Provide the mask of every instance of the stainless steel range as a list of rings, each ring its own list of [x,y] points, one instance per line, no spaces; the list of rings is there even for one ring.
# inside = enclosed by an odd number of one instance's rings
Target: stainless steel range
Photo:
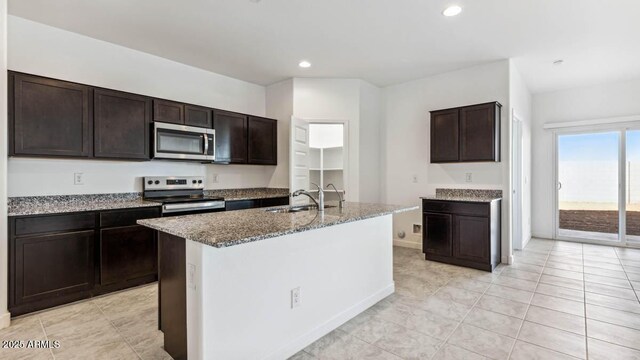
[[[143,177],[143,196],[145,200],[162,203],[162,216],[174,216],[208,212],[225,211],[225,203],[224,198],[220,197],[208,196],[204,194],[204,178],[196,176],[188,176],[184,177]]]

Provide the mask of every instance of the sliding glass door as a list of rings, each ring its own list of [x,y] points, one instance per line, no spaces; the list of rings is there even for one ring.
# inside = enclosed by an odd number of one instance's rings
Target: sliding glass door
[[[556,138],[557,160],[556,182],[557,187],[556,238],[573,239],[612,243],[640,243],[640,130],[620,128],[614,129],[558,133]]]

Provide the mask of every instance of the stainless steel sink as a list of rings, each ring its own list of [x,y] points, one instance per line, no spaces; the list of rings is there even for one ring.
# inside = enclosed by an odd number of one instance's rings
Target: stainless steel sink
[[[301,205],[297,206],[293,206],[276,208],[265,209],[266,212],[279,213],[293,213],[305,211],[316,210],[318,206],[314,205]],[[337,206],[335,205],[325,205],[324,207],[325,209],[329,208],[333,208]]]

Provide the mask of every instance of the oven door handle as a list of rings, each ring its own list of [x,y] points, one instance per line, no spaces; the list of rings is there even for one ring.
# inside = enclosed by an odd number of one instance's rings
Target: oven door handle
[[[163,205],[163,212],[168,213],[186,211],[194,210],[215,209],[225,208],[225,201],[208,201],[206,202],[191,203],[177,204],[167,204]]]
[[[206,155],[208,155],[208,151],[209,147],[208,141],[209,139],[207,134],[203,134],[204,144],[204,150],[203,154]]]

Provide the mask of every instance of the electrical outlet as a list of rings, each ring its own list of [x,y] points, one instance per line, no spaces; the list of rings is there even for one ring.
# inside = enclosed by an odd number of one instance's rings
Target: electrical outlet
[[[414,183],[418,183],[418,175],[416,174],[415,173],[412,177],[413,184]]]
[[[291,290],[291,307],[292,309],[300,306],[301,304],[301,292],[300,287],[297,287]]]
[[[413,224],[413,233],[416,234],[420,234],[421,232],[422,225],[420,224]]]
[[[218,174],[214,174],[213,173],[212,178],[213,183],[218,183],[219,181],[219,176]]]
[[[465,181],[469,183],[472,182],[472,173],[465,173]]]
[[[74,173],[74,185],[84,185],[84,178],[83,173]]]
[[[188,266],[188,277],[187,275],[188,281],[188,287],[192,289],[196,289],[195,277],[196,275],[196,266],[193,264],[189,263]]]

